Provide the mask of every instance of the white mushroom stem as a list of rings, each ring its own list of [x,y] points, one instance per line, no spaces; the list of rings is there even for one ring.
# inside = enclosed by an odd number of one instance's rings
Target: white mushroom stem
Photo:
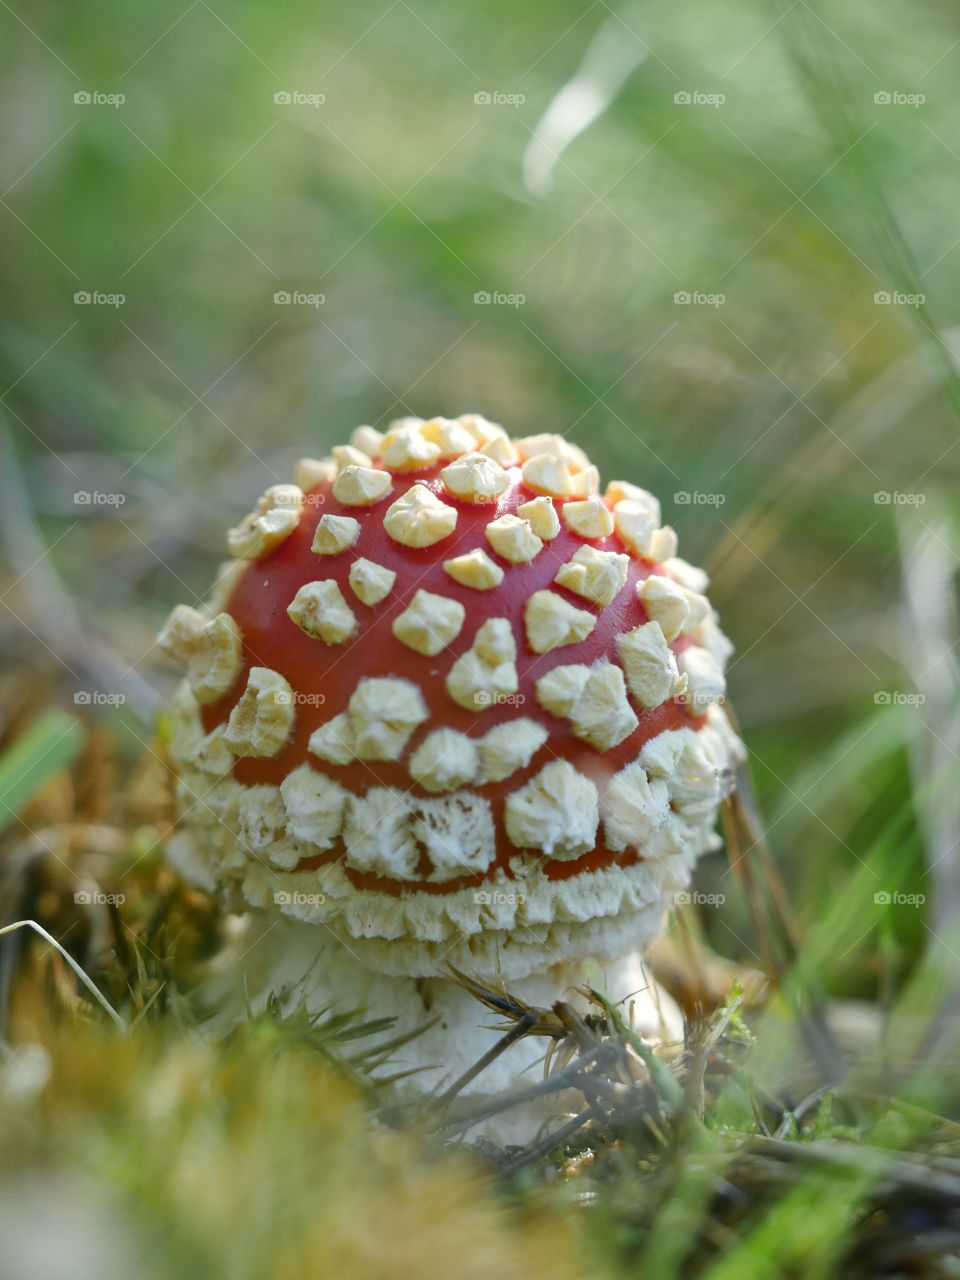
[[[255,1013],[262,1008],[271,992],[277,993],[285,1010],[303,1003],[310,1012],[363,1010],[364,1019],[396,1018],[389,1036],[426,1028],[390,1057],[391,1071],[413,1071],[396,1090],[399,1101],[416,1102],[438,1097],[497,1045],[504,1032],[491,1027],[489,1012],[451,977],[415,978],[383,975],[358,963],[354,954],[327,932],[265,912],[246,916],[244,933],[234,938],[201,993],[219,1026],[226,1027],[246,1016],[246,998]],[[659,928],[660,911],[651,911],[647,931],[636,938],[638,949],[600,967],[604,979],[603,992],[614,1004],[623,1001],[623,1015],[647,1042],[673,1043],[682,1041],[682,1018],[673,1000],[655,985],[645,969],[640,950]],[[542,1059],[549,1042],[528,1036],[513,1044],[464,1086],[448,1109],[448,1118],[482,1109],[487,1103],[542,1078]],[[596,986],[596,966],[582,961],[556,964],[508,983],[509,993],[530,1004],[548,1007],[560,997],[584,1009],[584,1001],[574,991],[587,980]],[[539,1103],[510,1108],[473,1125],[466,1134],[507,1144],[531,1141],[546,1118],[557,1113],[558,1099],[547,1097]],[[494,987],[496,974],[469,974]]]

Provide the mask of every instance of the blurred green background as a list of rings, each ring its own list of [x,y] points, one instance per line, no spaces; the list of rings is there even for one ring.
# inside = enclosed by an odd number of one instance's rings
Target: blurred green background
[[[76,688],[125,691],[125,706],[100,708],[133,756],[170,674],[149,650],[168,605],[206,591],[228,527],[301,453],[320,455],[358,423],[478,410],[518,433],[559,430],[590,450],[605,476],[631,478],[659,494],[685,557],[711,570],[713,598],[738,649],[729,680],[771,840],[797,917],[813,931],[850,877],[860,875],[859,912],[829,980],[847,994],[874,990],[879,952],[902,969],[956,903],[956,820],[949,792],[956,760],[953,494],[960,465],[951,371],[960,269],[960,136],[956,106],[960,19],[943,4],[836,5],[531,3],[454,6],[433,0],[271,5],[255,0],[70,5],[0,5],[5,127],[0,200],[0,402],[6,433],[0,518],[8,567],[0,587],[4,733],[16,727],[32,680],[69,707]],[[705,923],[717,948],[754,964],[745,912],[719,854],[703,868],[704,884],[729,895]],[[925,895],[925,905],[873,903],[874,891]]]

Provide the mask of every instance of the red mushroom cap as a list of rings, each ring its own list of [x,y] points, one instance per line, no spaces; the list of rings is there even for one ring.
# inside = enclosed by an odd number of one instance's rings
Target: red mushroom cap
[[[336,920],[351,936],[441,943],[454,932],[504,933],[505,918],[492,894],[506,896],[506,933],[523,918],[573,925],[647,905],[651,886],[682,885],[693,858],[707,846],[724,777],[740,750],[720,707],[728,645],[702,592],[706,578],[676,557],[676,535],[661,526],[656,499],[631,485],[614,482],[600,498],[595,467],[558,436],[511,441],[500,427],[470,416],[397,423],[384,439],[365,427],[330,462],[300,464],[302,486],[273,486],[230,541],[241,562],[209,611],[176,610],[161,639],[189,668],[191,727],[174,746],[183,771],[185,826],[215,880],[239,880],[245,897],[308,918]],[[197,798],[201,786],[216,793],[213,823]],[[327,900],[297,904],[296,895]]]

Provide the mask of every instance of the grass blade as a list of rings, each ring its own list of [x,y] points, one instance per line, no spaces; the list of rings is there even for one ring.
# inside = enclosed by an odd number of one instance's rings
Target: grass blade
[[[4,830],[47,781],[70,765],[77,757],[82,747],[83,733],[80,723],[64,712],[49,711],[38,718],[0,758],[0,831]]]

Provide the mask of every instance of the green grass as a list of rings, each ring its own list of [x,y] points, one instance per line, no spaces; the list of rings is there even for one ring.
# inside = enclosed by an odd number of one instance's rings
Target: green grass
[[[70,766],[78,756],[82,747],[83,733],[80,725],[75,719],[60,712],[51,711],[37,719],[22,737],[18,738],[0,757],[0,830],[14,820],[21,809],[32,799],[45,783]]]

